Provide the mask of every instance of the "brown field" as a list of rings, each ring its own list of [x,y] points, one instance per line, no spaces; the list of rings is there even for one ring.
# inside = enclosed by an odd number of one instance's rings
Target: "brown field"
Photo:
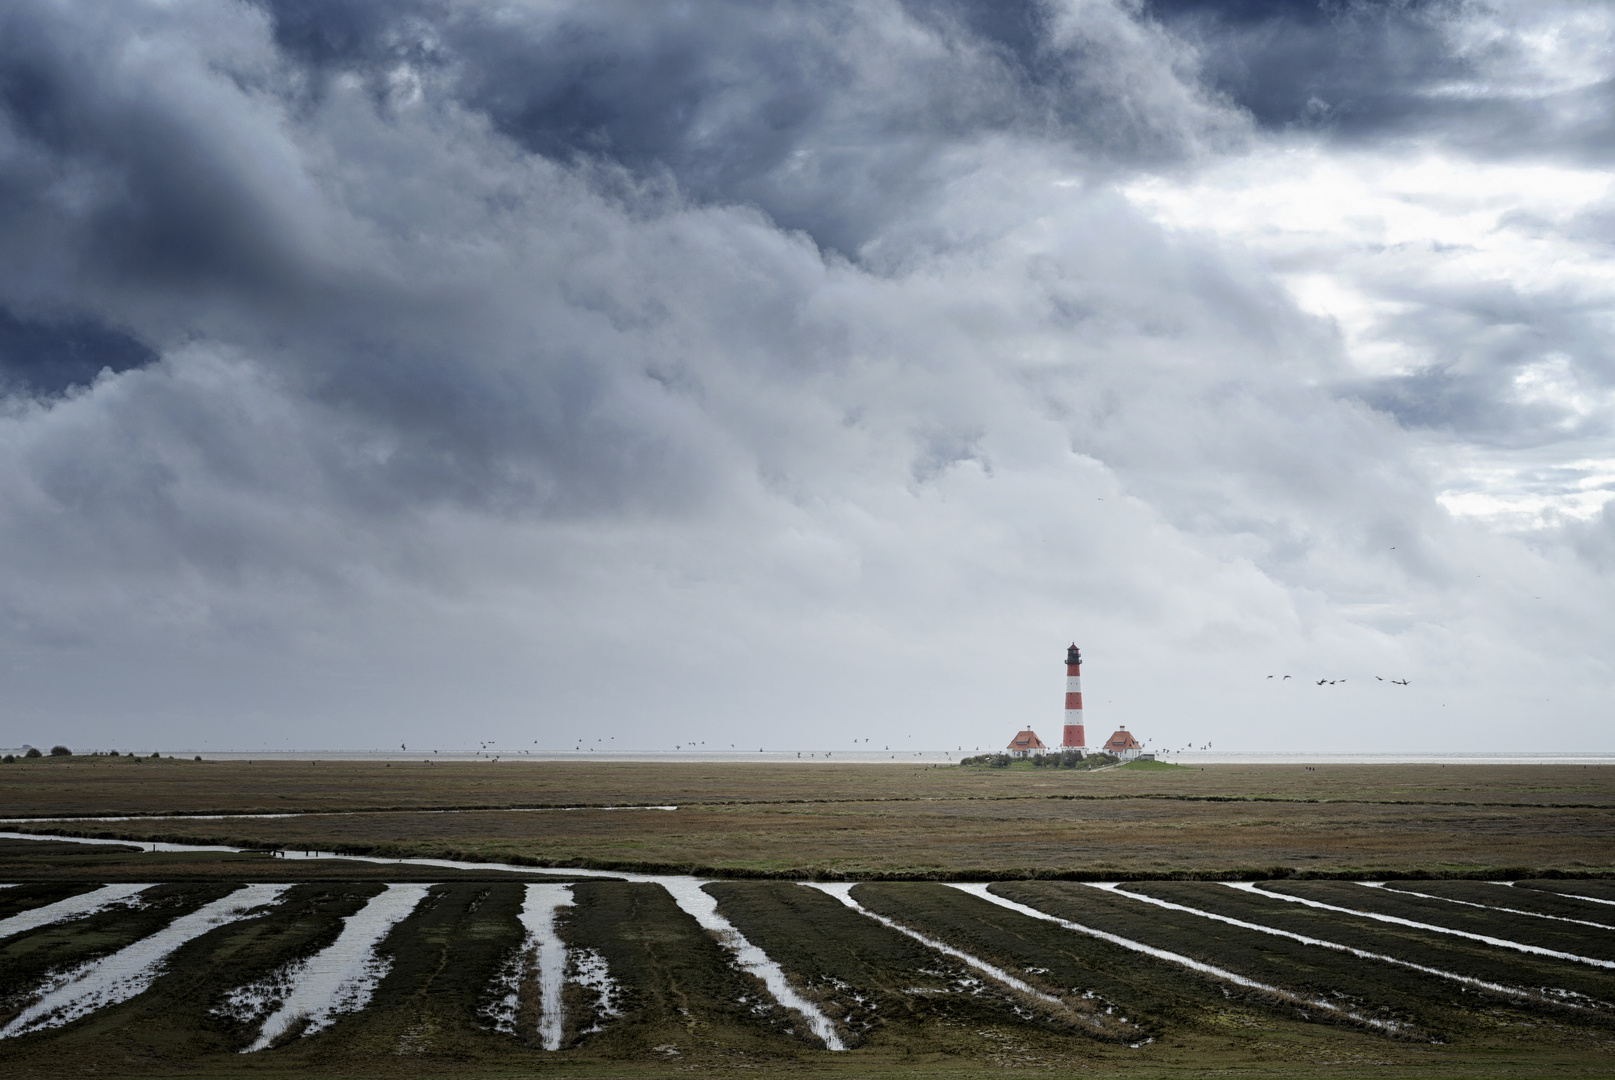
[[[688,870],[727,875],[967,878],[1045,876],[1134,877],[1243,874],[1553,874],[1600,876],[1615,872],[1615,769],[1575,766],[1339,766],[1308,772],[1297,766],[1237,766],[1081,771],[866,765],[547,763],[206,762],[76,758],[0,765],[0,816],[316,812],[297,818],[15,825],[17,829],[59,828],[86,835],[513,861],[627,870]],[[679,805],[674,812],[513,808],[665,804]]]

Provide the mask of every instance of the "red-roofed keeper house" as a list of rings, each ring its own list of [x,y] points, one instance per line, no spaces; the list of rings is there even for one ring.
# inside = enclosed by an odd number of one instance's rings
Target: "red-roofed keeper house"
[[[1007,747],[1011,757],[1028,758],[1034,755],[1042,755],[1047,751],[1047,747],[1034,732],[1028,729],[1019,732]]]
[[[1116,731],[1106,741],[1100,749],[1105,753],[1115,755],[1124,761],[1133,760],[1140,757],[1143,753],[1142,745],[1124,728]]]

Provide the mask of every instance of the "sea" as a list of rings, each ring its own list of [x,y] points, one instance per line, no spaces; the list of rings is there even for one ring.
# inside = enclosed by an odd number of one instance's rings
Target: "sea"
[[[212,749],[207,747],[161,751],[164,756],[218,760],[303,761],[479,761],[488,763],[586,761],[592,762],[691,763],[948,764],[976,754],[997,752],[991,749],[962,748],[951,750],[804,750],[708,751],[703,749],[657,752],[641,751],[490,749],[364,750],[303,749],[289,750]],[[1420,752],[1249,751],[1208,749],[1157,754],[1158,760],[1188,765],[1225,764],[1357,765],[1374,764],[1563,765],[1615,765],[1615,751],[1517,752]]]

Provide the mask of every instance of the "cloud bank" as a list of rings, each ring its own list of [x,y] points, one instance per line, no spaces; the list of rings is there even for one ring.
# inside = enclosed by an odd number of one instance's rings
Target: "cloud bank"
[[[1024,725],[1055,734],[1065,643],[1084,645],[1094,729],[1126,724],[1158,747],[1411,750],[1544,748],[1605,749],[1615,543],[1609,121],[1615,18],[1594,4],[815,3],[128,2],[18,0],[0,20],[0,654],[11,742],[233,747],[532,746],[843,748],[864,737],[916,748],[997,746]]]

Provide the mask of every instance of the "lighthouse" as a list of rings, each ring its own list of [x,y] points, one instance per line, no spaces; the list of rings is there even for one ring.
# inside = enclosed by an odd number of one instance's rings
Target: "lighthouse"
[[[1064,734],[1061,748],[1085,750],[1085,740],[1080,671],[1081,658],[1079,648],[1073,643],[1069,647],[1066,659],[1066,684]]]

